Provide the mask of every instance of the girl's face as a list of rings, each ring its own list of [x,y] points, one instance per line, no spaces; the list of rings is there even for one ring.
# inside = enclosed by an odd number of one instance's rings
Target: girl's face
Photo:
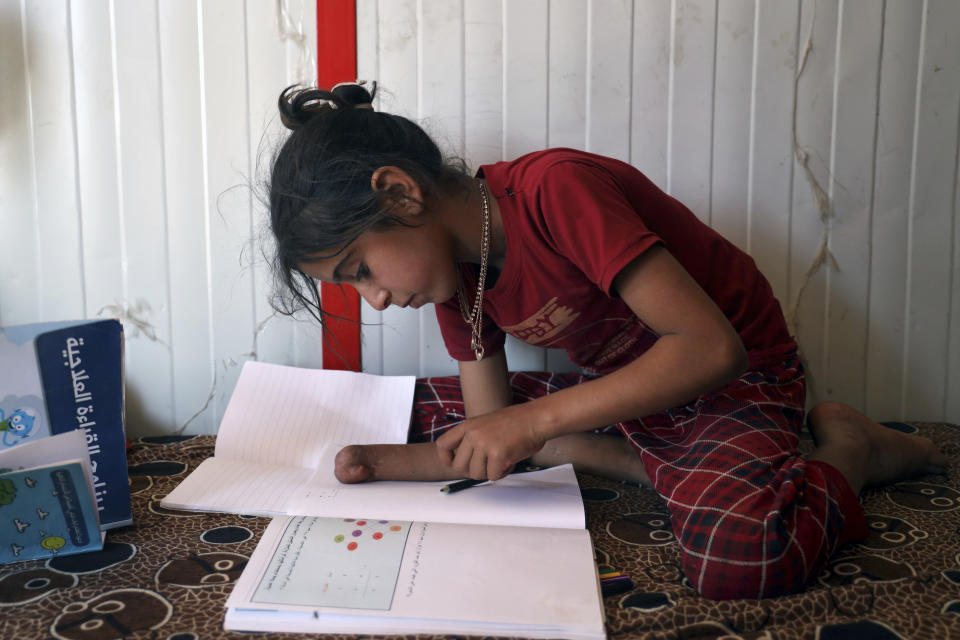
[[[368,230],[332,257],[301,263],[298,267],[308,275],[324,282],[351,284],[374,309],[382,310],[391,305],[418,308],[428,303],[443,303],[456,293],[457,281],[453,241],[441,226],[432,220],[415,227],[396,226],[383,230]]]

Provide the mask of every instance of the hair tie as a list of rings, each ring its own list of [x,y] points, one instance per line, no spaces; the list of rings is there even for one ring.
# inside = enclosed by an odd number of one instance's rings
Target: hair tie
[[[330,114],[334,110],[344,110],[361,109],[373,111],[372,99],[376,92],[377,84],[374,80],[369,82],[370,90],[367,89],[368,81],[359,80],[357,81],[339,83],[330,90],[315,88],[307,88],[295,85],[286,88],[281,94],[278,100],[278,107],[282,124],[292,130],[297,130],[315,118]]]
[[[367,109],[374,110],[372,102],[376,92],[377,85],[376,81],[369,81],[370,89],[367,90],[368,80],[359,80],[338,83],[331,88],[330,93],[334,94],[352,108]],[[332,108],[339,108],[335,101],[330,100],[328,102]]]

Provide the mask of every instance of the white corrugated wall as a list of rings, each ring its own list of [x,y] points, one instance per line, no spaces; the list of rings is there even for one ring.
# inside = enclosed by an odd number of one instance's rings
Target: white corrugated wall
[[[578,147],[628,160],[756,258],[798,332],[815,399],[843,399],[879,419],[960,420],[960,234],[957,154],[960,96],[960,4],[950,0],[358,0],[358,73],[381,82],[380,107],[413,116],[472,166],[552,145]],[[264,214],[251,187],[279,135],[273,104],[283,85],[315,78],[313,1],[0,0],[0,324],[117,315],[126,320],[129,427],[132,433],[214,432],[240,367],[247,358],[319,367],[319,331],[272,315],[266,300],[270,285],[255,242]],[[431,309],[377,312],[364,307],[364,368],[379,373],[439,374],[456,370],[444,349]],[[507,350],[513,368],[568,368],[564,355],[511,343]]]
[[[261,1],[205,0],[201,2],[138,0],[0,0],[0,218],[4,259],[0,260],[0,324],[119,315],[125,322],[128,430],[132,433],[215,432],[243,360],[252,358],[309,365],[319,365],[319,333],[314,327],[273,317],[266,301],[267,275],[252,238],[262,224],[263,212],[256,199],[257,167],[280,133],[274,113],[277,95],[285,84],[315,79],[315,4],[309,0]]]

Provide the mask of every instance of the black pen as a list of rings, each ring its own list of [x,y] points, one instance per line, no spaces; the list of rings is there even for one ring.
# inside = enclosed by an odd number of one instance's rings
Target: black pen
[[[441,487],[440,491],[444,493],[454,493],[474,486],[488,482],[488,480],[464,479]]]

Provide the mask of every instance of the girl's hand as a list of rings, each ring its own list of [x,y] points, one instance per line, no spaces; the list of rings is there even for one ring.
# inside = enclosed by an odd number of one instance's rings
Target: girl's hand
[[[544,446],[546,439],[537,433],[532,421],[519,419],[515,414],[523,414],[522,405],[518,405],[467,420],[449,430],[436,441],[437,449],[443,461],[464,476],[476,479],[498,480],[508,474],[516,463],[532,456]]]

